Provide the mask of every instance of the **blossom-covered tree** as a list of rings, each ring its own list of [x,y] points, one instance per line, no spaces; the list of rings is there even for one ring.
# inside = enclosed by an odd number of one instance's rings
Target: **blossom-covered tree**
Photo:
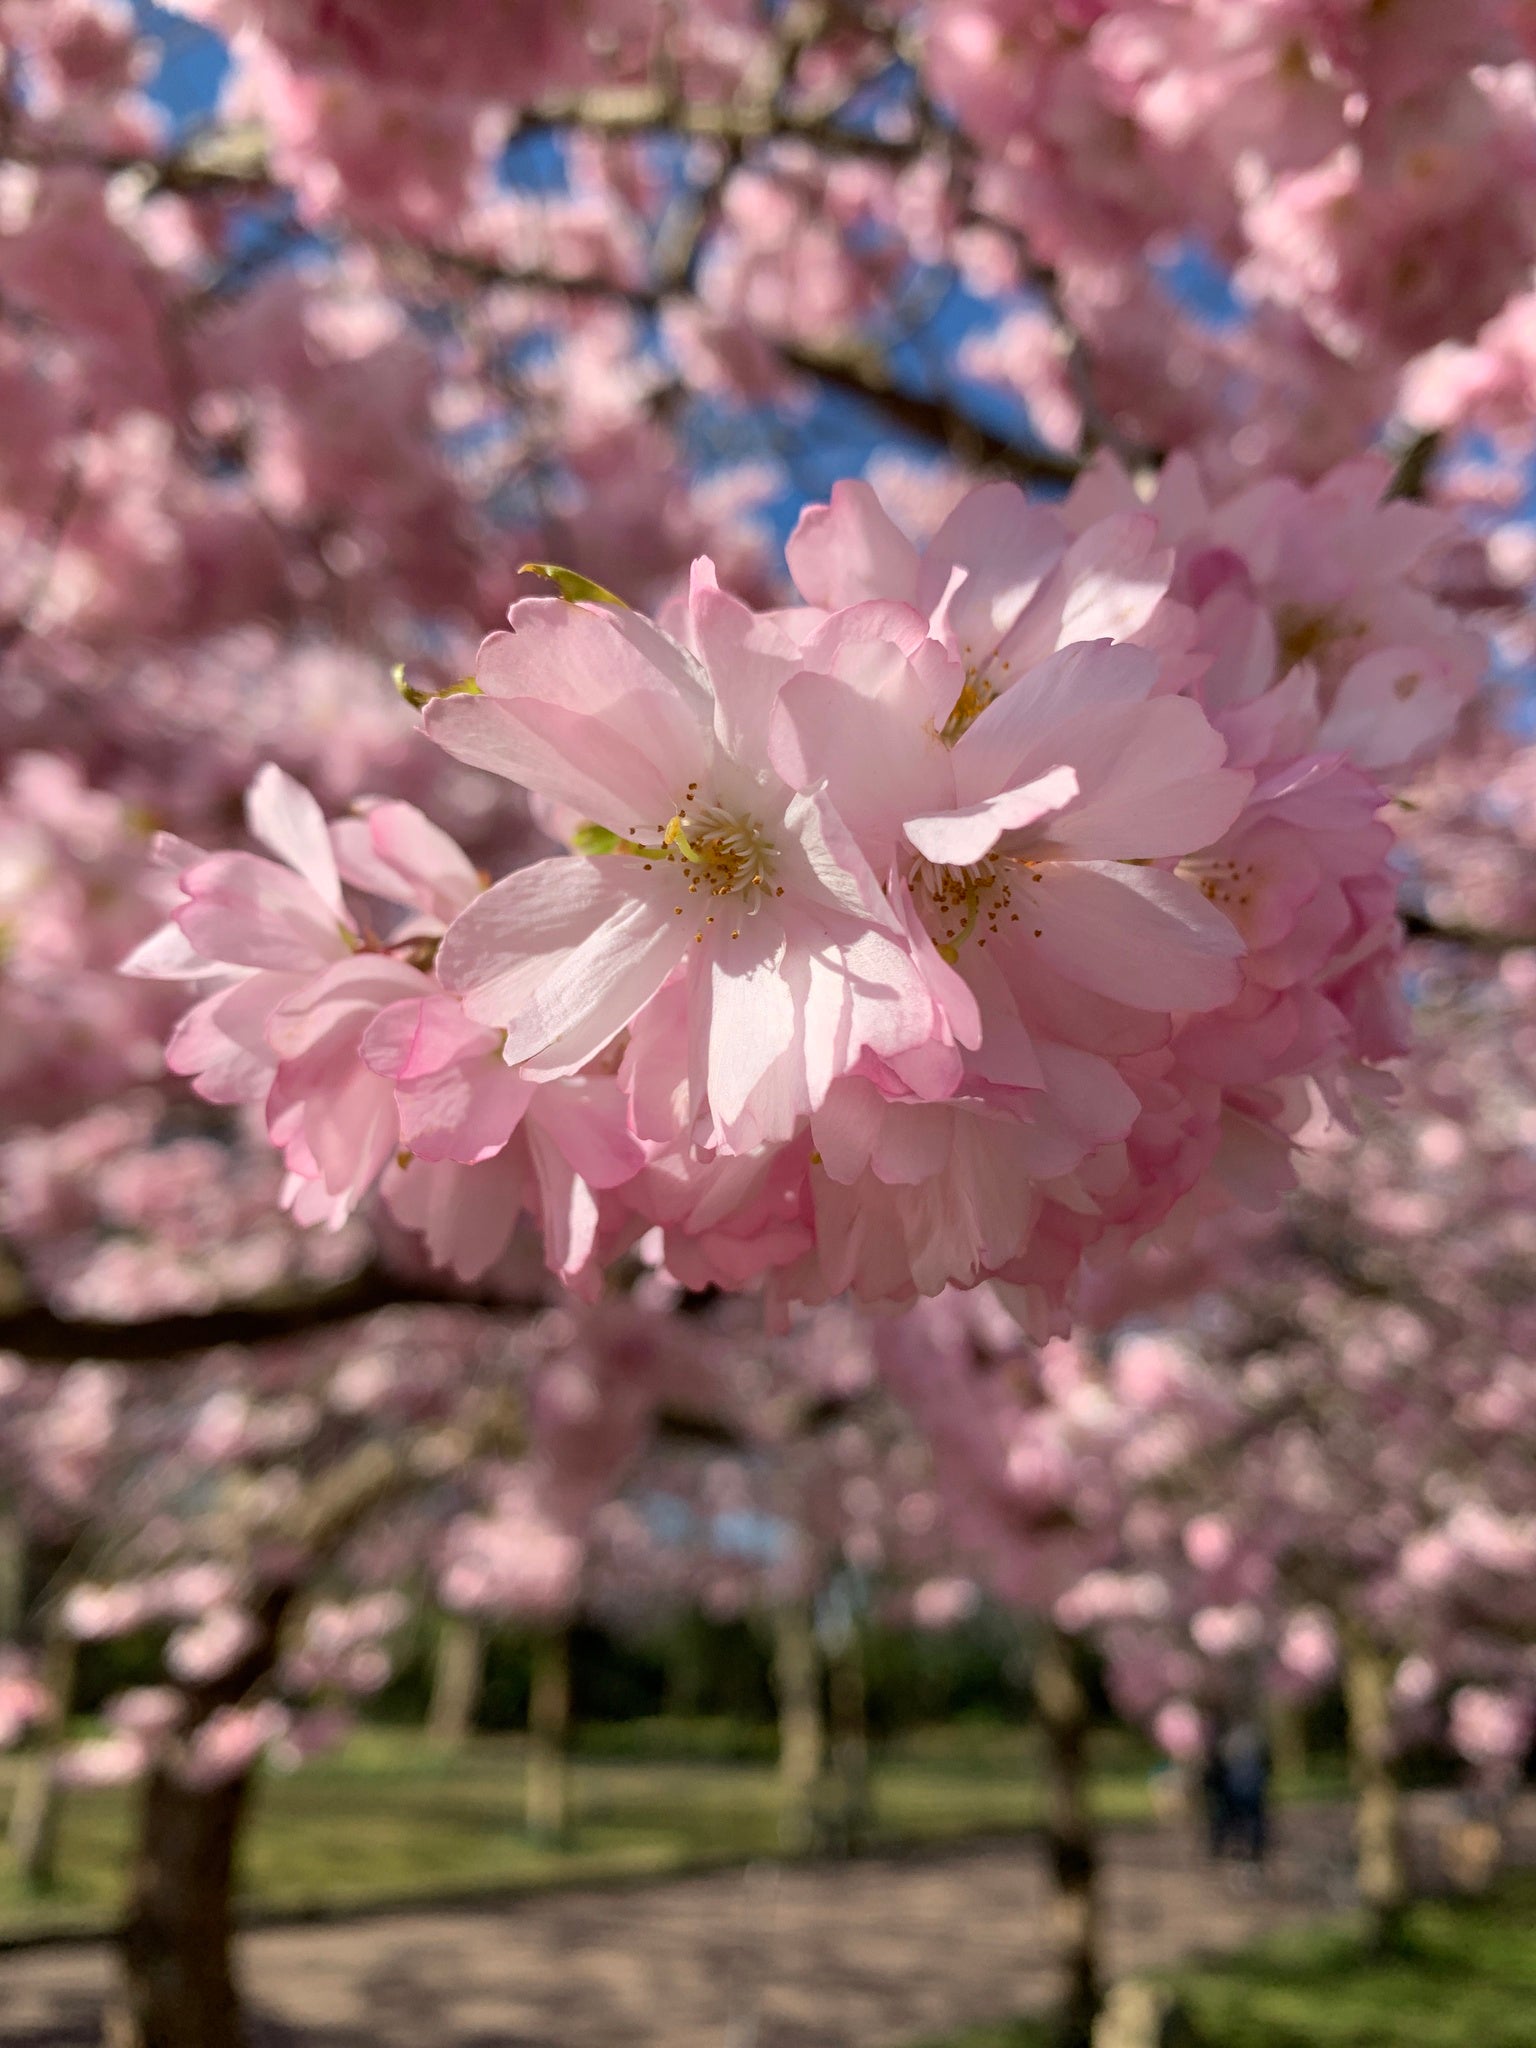
[[[1394,1762],[1402,1741],[1435,1729],[1438,1709],[1454,1747],[1495,1779],[1521,1759],[1532,1682],[1530,1584],[1536,1514],[1530,1479],[1530,1196],[1534,1042],[1527,1021],[1531,951],[1436,944],[1417,946],[1419,1040],[1392,1105],[1365,1111],[1358,1136],[1336,1131],[1310,1158],[1287,1218],[1235,1256],[1231,1240],[1197,1239],[1150,1276],[1164,1316],[1195,1295],[1187,1335],[1126,1339],[1169,1351],[1162,1422],[1152,1413],[1126,1446],[1141,1493],[1126,1521],[1122,1576],[1076,1596],[1083,1619],[1107,1624],[1124,1706],[1141,1717],[1162,1711],[1180,1741],[1193,1726],[1188,1709],[1249,1685],[1266,1665],[1280,1687],[1300,1692],[1342,1675],[1358,1797],[1359,1889],[1378,1940],[1395,1938],[1408,1897]],[[1498,836],[1455,837],[1450,806],[1415,828],[1430,890],[1462,929],[1480,891],[1490,938],[1524,906],[1491,886],[1501,864]],[[1120,1274],[1118,1309],[1129,1306],[1135,1278]]]
[[[272,974],[315,973],[320,1005],[252,1019],[271,983],[233,989],[178,1040],[182,1065],[217,1058],[219,1024],[286,1040],[268,1113],[307,1218],[351,1204],[416,1119],[399,1105],[468,1087],[484,1047],[548,1090],[627,1035],[626,1099],[651,1039],[691,1031],[687,1096],[627,1198],[595,1205],[621,1161],[585,1159],[584,1202],[664,1224],[682,1262],[812,1300],[851,1283],[871,1299],[1007,1271],[1040,1319],[1058,1312],[1090,1205],[1116,1238],[1145,1228],[1168,1183],[1294,1122],[1282,1096],[1326,1060],[1379,1057],[1394,1041],[1376,994],[1390,960],[1369,780],[1434,742],[1478,675],[1477,645],[1433,604],[1450,530],[1406,506],[1372,512],[1383,474],[1341,468],[1388,413],[1403,363],[1472,327],[1520,278],[1521,22],[1490,5],[1467,33],[1430,41],[1401,18],[1247,20],[1235,41],[1206,7],[707,11],[686,29],[643,7],[605,21],[411,24],[382,14],[199,8],[230,58],[216,105],[188,107],[151,80],[155,47],[108,5],[8,10],[13,202],[4,281],[20,379],[39,385],[16,479],[30,562],[11,633],[23,729],[79,744],[123,788],[145,697],[180,727],[187,760],[242,751],[217,705],[254,675],[329,730],[371,660],[399,659],[443,746],[532,790],[550,827],[584,828],[578,860],[476,891],[472,864],[353,847],[350,880],[410,913],[380,931],[290,933]],[[825,623],[762,624],[697,576],[686,633],[703,696],[636,622],[534,599],[471,693],[452,687],[495,581],[577,533],[570,507],[621,502],[602,482],[644,445],[695,508],[724,502],[695,437],[708,418],[737,439],[855,387],[914,432],[954,423],[969,360],[1012,363],[1014,468],[1066,477],[1075,458],[1032,440],[1029,419],[1144,465],[1182,442],[1205,471],[1170,469],[1150,511],[1104,471],[1054,520],[1004,497],[972,501],[921,557],[855,493],[801,526],[790,564]],[[385,1196],[439,1257],[473,1265],[456,1189],[516,1179],[541,1116],[519,1117],[504,1086],[474,1127],[430,1133]],[[635,528],[580,524],[581,560],[636,596],[661,596],[701,539],[746,597],[768,589],[768,559],[725,507],[715,531],[690,520],[634,580]],[[1309,749],[1333,778],[1324,916],[1278,848],[1324,799],[1296,777]],[[347,735],[397,755],[385,780],[460,789],[374,693]],[[1474,290],[1413,285],[1380,259],[1390,240],[1487,250]],[[157,477],[156,574],[123,572],[125,477]],[[1239,283],[1251,317],[1215,325],[1175,274],[1204,250]],[[1133,338],[1138,318],[1203,361],[1182,418]],[[60,278],[86,246],[137,309],[108,327]],[[1217,1040],[1264,1004],[1269,1074],[1233,1083]],[[177,921],[214,951],[150,956],[157,970],[220,959],[218,872]],[[204,829],[213,765],[154,795],[165,822]],[[589,744],[633,718],[665,760],[603,767]],[[1430,193],[1401,153],[1404,130],[1441,136],[1447,174]],[[862,793],[845,766],[850,721],[893,772]],[[765,431],[751,458],[766,508],[795,475]],[[1333,393],[1331,445],[1304,445],[1296,392]],[[905,299],[964,342],[927,371]],[[1271,957],[1237,965],[1227,878]],[[1228,93],[1239,50],[1252,129],[1196,111]],[[549,661],[580,682],[589,730],[536,677]],[[1247,435],[1260,359],[1291,386]],[[325,777],[350,797],[376,772],[329,752]],[[412,982],[434,934],[417,919],[457,924],[432,978]],[[217,1097],[257,1085],[224,1054],[206,1084]],[[885,1271],[868,1244],[878,1211],[905,1252]],[[363,1029],[417,992],[435,1005],[406,1045],[407,1012]],[[919,1154],[943,1221],[907,1193]],[[1053,687],[1082,729],[1040,723]],[[408,829],[380,805],[352,837]],[[275,718],[291,767],[308,742]],[[1152,1052],[1184,1018],[1175,1066]],[[533,938],[549,888],[564,917]],[[324,1068],[346,1105],[307,1092]],[[1030,1169],[993,1173],[998,1145]]]
[[[1530,774],[1475,698],[1485,665],[1529,662],[1526,389],[1536,253],[1536,42],[1519,0],[1253,0],[705,0],[702,5],[246,0],[0,0],[0,945],[0,1218],[5,1260],[0,1342],[46,1375],[80,1360],[168,1375],[146,1414],[266,1368],[213,1347],[273,1343],[314,1413],[362,1312],[470,1300],[518,1325],[565,1285],[592,1304],[634,1284],[758,1293],[780,1323],[845,1293],[882,1308],[990,1282],[1035,1339],[1142,1287],[1131,1253],[1169,1262],[1284,1192],[1296,1143],[1372,1096],[1407,1039],[1391,825],[1405,825],[1410,919],[1489,959],[1529,925]],[[134,2022],[146,2048],[203,2048],[237,2023],[177,2003]],[[305,1494],[347,1469],[324,1445],[291,1457]],[[1481,883],[1446,893],[1444,858],[1472,838]],[[35,1679],[6,1675],[6,1726],[37,1717]]]

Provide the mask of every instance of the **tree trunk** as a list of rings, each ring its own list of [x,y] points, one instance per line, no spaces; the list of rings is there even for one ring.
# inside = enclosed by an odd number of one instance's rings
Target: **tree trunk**
[[[251,1774],[211,1787],[189,1786],[161,1766],[148,1777],[142,1791],[138,1847],[128,1914],[119,1942],[122,1990],[105,2028],[106,2048],[242,2048],[247,2038],[231,1957],[231,1904],[235,1843],[249,1788]]]
[[[190,1782],[177,1771],[174,1752],[156,1761],[143,1783],[126,1910],[117,1945],[118,1979],[103,2028],[106,2048],[244,2048],[247,2035],[232,1959],[232,1896],[236,1846],[253,1776],[251,1770],[212,1785]],[[182,1735],[193,1733],[220,1708],[234,1706],[262,1688],[276,1664],[282,1623],[294,1594],[293,1587],[272,1588],[254,1612],[257,1639],[231,1670],[206,1684],[187,1689]]]
[[[1056,1627],[1046,1628],[1034,1664],[1034,1695],[1044,1737],[1046,1781],[1045,1835],[1053,1885],[1050,1920],[1058,1979],[1057,2001],[1049,2028],[1053,2048],[1089,2048],[1101,1997],[1099,1953],[1098,1849],[1089,1803],[1087,1742],[1089,1706],[1079,1645]]]
[[[781,1847],[789,1854],[803,1853],[817,1845],[819,1835],[817,1803],[826,1753],[826,1734],[822,1708],[820,1660],[809,1601],[783,1601],[773,1612],[773,1662],[779,1726],[779,1835]]]
[[[1390,1669],[1388,1659],[1372,1645],[1358,1639],[1346,1651],[1344,1678],[1351,1769],[1354,1786],[1357,1888],[1364,1913],[1367,1945],[1380,1951],[1400,1944],[1409,1904],[1401,1796],[1395,1773],[1390,1712]]]
[[[7,1830],[8,1846],[24,1886],[30,1891],[46,1891],[57,1881],[57,1847],[63,1795],[57,1767],[73,1697],[78,1656],[78,1645],[58,1625],[51,1625],[42,1652],[40,1676],[51,1698],[48,1713],[36,1732],[37,1747],[22,1758]]]
[[[528,1741],[525,1786],[525,1813],[528,1832],[535,1840],[552,1846],[566,1842],[570,1826],[570,1784],[569,1745],[571,1712],[570,1635],[565,1628],[540,1631],[533,1640],[528,1719]]]
[[[185,1769],[187,1743],[221,1710],[259,1702],[277,1663],[284,1623],[300,1589],[295,1581],[268,1585],[250,1611],[255,1626],[250,1646],[229,1669],[205,1683],[183,1688],[184,1713],[175,1736],[157,1757],[142,1789],[139,1831],[118,1947],[119,1976],[104,2023],[106,2048],[243,2048],[248,2038],[231,1962],[232,1891],[238,1833],[254,1773],[249,1769],[215,1783],[196,1783]],[[410,1469],[403,1449],[370,1440],[319,1476],[290,1525],[295,1552],[312,1564],[327,1557],[400,1489]]]
[[[1298,1797],[1305,1788],[1308,1770],[1308,1753],[1305,1709],[1298,1701],[1277,1698],[1271,1701],[1269,1713],[1269,1732],[1276,1790],[1283,1796]]]
[[[26,1614],[27,1542],[21,1523],[17,1515],[0,1513],[0,1642],[20,1642],[24,1639]]]
[[[862,1633],[856,1621],[851,1621],[827,1659],[832,1762],[838,1800],[836,1823],[840,1847],[851,1853],[867,1836],[870,1815],[867,1698]]]
[[[432,1693],[427,1722],[428,1740],[444,1749],[462,1749],[474,1730],[482,1686],[485,1652],[484,1632],[478,1623],[462,1616],[443,1615],[438,1636]]]

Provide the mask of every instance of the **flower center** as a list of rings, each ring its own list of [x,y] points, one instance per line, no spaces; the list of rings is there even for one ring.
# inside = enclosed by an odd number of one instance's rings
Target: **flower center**
[[[1279,664],[1282,673],[1299,662],[1340,652],[1346,644],[1359,638],[1364,629],[1358,621],[1326,608],[1310,608],[1294,604],[1280,606],[1276,618]]]
[[[964,685],[939,734],[944,744],[953,746],[992,700],[995,694],[994,686],[989,679],[981,675],[973,668],[968,668]]]
[[[734,813],[721,806],[695,803],[691,799],[672,819],[662,834],[664,858],[690,867],[689,893],[743,898],[749,915],[756,910],[765,892],[782,896],[784,890],[771,884],[778,852],[755,817]]]
[[[1187,857],[1179,862],[1176,872],[1182,878],[1194,883],[1209,902],[1239,924],[1243,923],[1243,913],[1249,909],[1259,884],[1257,864],[1206,853]]]
[[[924,910],[939,955],[954,965],[962,945],[980,926],[985,929],[977,944],[984,947],[987,935],[998,936],[1004,922],[1020,923],[1020,913],[1015,907],[1015,890],[1025,879],[1039,879],[1039,864],[1003,855],[964,866],[936,863],[919,856],[908,871],[909,884]]]

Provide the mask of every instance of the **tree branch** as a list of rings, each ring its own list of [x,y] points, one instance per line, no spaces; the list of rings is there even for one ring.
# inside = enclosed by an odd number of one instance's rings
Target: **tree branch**
[[[662,86],[599,90],[532,110],[521,118],[518,133],[582,128],[607,137],[667,132],[714,139],[740,151],[750,143],[786,137],[900,163],[911,161],[930,138],[897,141],[838,127],[824,109],[809,114],[785,104],[784,87],[802,41],[791,41],[759,96],[718,106],[679,102]],[[895,382],[876,350],[862,346],[822,350],[760,334],[790,370],[814,379],[825,388],[874,407],[895,429],[936,445],[969,467],[998,469],[1025,483],[1070,484],[1081,467],[1072,457],[999,434],[979,424],[947,398],[910,391]],[[149,189],[205,197],[276,197],[281,189],[272,182],[258,129],[219,130],[165,159],[51,146],[44,150],[13,149],[13,158],[44,168],[83,164],[106,175],[137,174]],[[458,278],[483,289],[518,289],[622,303],[642,314],[655,314],[683,278],[643,286],[595,275],[562,276],[540,268],[512,268],[472,251],[422,242],[373,239],[378,252],[404,269]],[[686,238],[685,261],[691,270],[697,235]]]
[[[331,1290],[272,1304],[243,1304],[211,1311],[121,1322],[63,1316],[46,1306],[34,1305],[0,1315],[0,1348],[35,1364],[65,1364],[81,1359],[130,1364],[172,1363],[227,1345],[247,1347],[301,1338],[392,1308],[420,1306],[462,1307],[493,1315],[520,1316],[532,1313],[542,1303],[457,1289],[443,1281],[402,1279],[373,1266]]]
[[[857,350],[821,352],[791,344],[774,344],[787,366],[815,378],[827,388],[875,407],[897,428],[942,445],[951,456],[968,467],[1001,469],[1018,481],[1069,486],[1082,468],[1077,459],[1042,446],[1022,444],[982,426],[947,399],[910,392],[895,384],[875,354]]]
[[[1442,923],[1417,910],[1403,909],[1400,913],[1407,937],[1458,945],[1477,952],[1496,954],[1536,948],[1536,932],[1500,932],[1481,927]]]

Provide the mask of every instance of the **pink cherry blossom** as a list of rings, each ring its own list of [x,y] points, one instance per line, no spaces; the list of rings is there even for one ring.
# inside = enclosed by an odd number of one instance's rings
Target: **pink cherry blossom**
[[[762,730],[776,685],[795,670],[795,643],[716,591],[708,574],[696,580],[690,619],[699,657],[629,615],[543,598],[514,608],[511,632],[486,642],[478,673],[481,695],[443,698],[429,710],[428,731],[462,758],[495,768],[578,813],[634,850],[535,866],[505,879],[459,919],[444,945],[439,970],[474,1020],[506,1029],[504,1056],[535,1080],[570,1075],[607,1046],[674,972],[683,975],[700,1070],[690,1120],[705,1118],[708,1141],[732,1151],[780,1140],[865,1051],[886,1056],[917,1048],[927,1034],[930,1008],[907,957],[895,915],[825,796],[781,781],[762,757]]]

